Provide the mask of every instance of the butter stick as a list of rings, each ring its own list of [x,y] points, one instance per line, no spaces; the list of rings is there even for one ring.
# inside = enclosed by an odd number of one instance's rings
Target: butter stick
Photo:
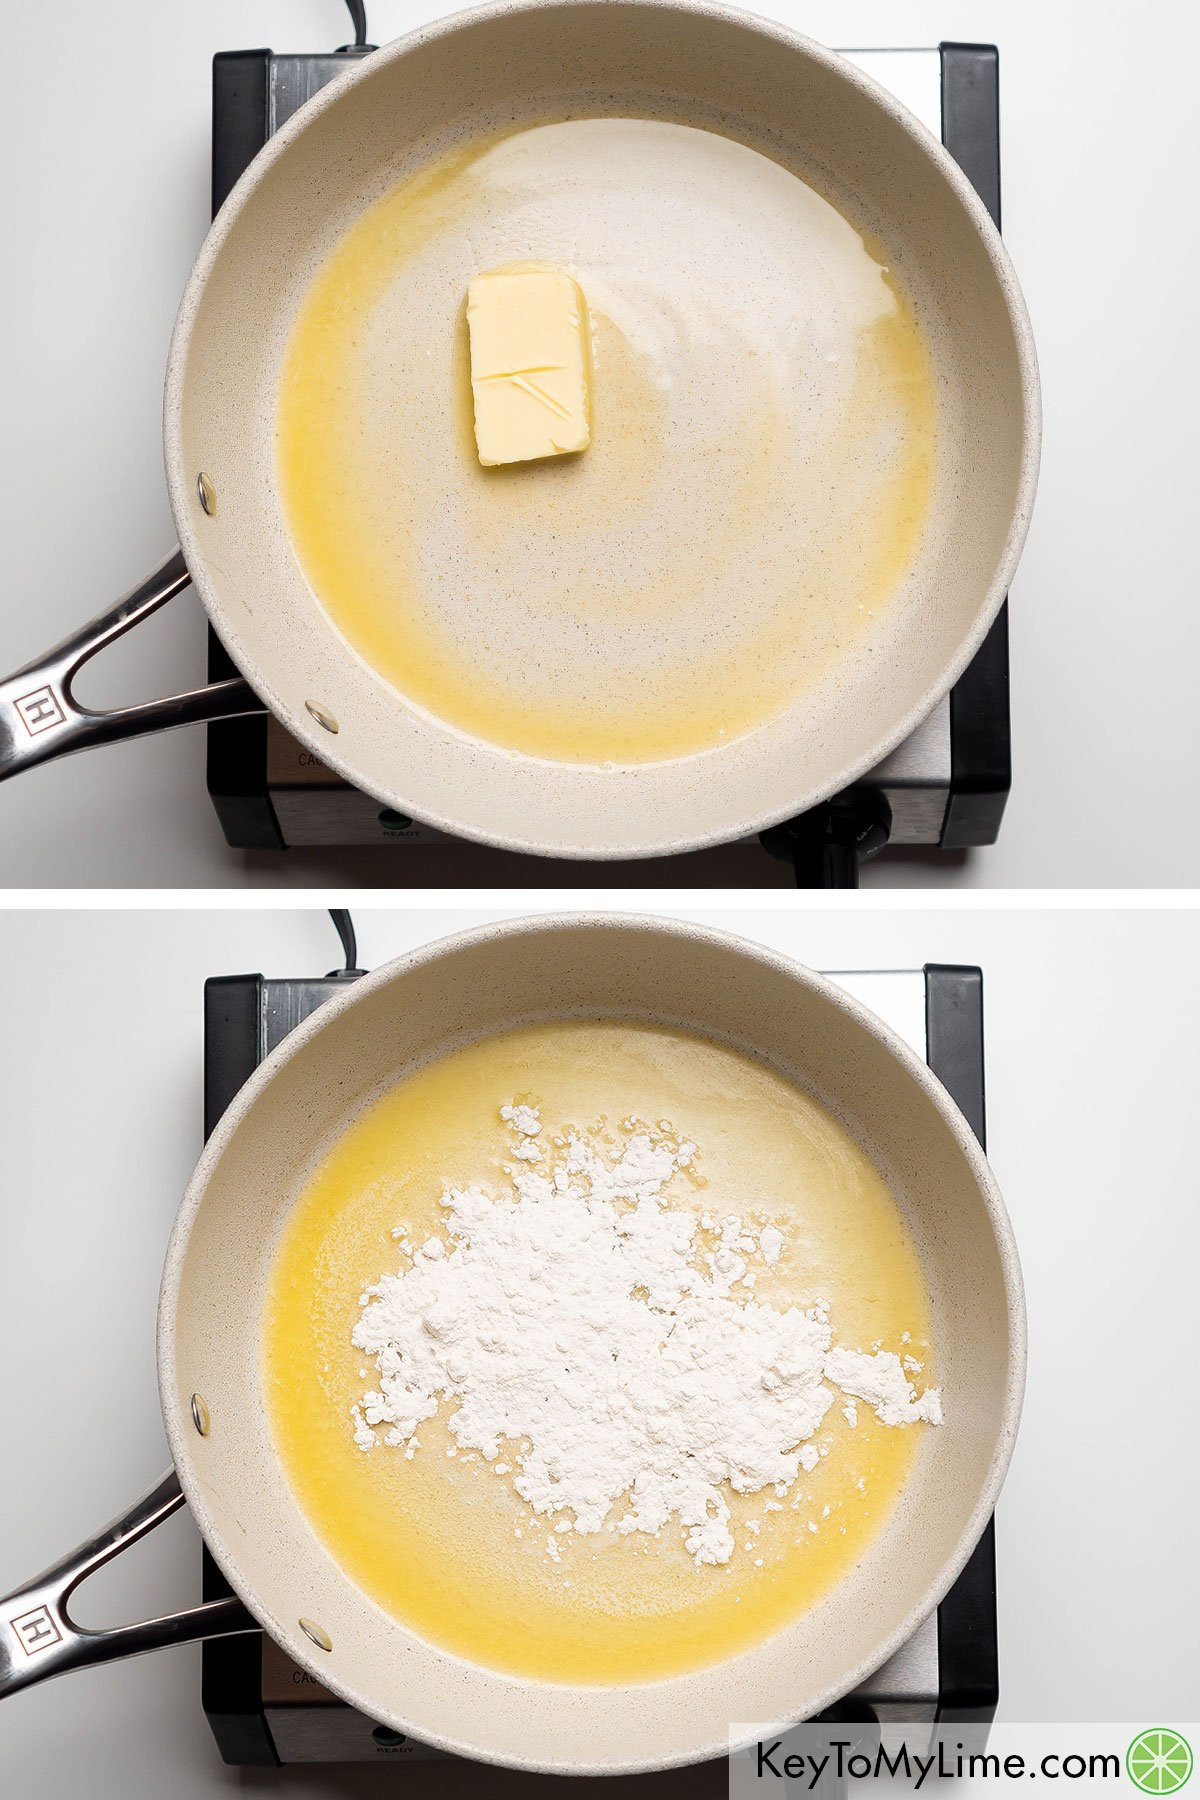
[[[544,264],[481,273],[469,282],[467,312],[476,443],[481,465],[498,466],[580,452],[590,444],[590,344],[586,303],[579,285],[564,271]]]

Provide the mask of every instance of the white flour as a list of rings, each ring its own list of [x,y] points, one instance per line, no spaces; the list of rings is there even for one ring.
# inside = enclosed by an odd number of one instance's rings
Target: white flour
[[[914,1394],[899,1357],[895,1353],[883,1352],[870,1355],[835,1347],[827,1356],[825,1368],[826,1377],[849,1395],[872,1406],[883,1424],[891,1426],[923,1421],[935,1424],[942,1423],[940,1389],[927,1389],[918,1399]],[[852,1400],[845,1412],[856,1411]]]
[[[778,1264],[786,1245],[778,1229],[676,1208],[663,1190],[697,1154],[668,1129],[625,1121],[626,1140],[614,1149],[581,1136],[550,1137],[532,1106],[512,1102],[500,1112],[514,1139],[508,1191],[492,1195],[477,1186],[443,1192],[447,1232],[418,1246],[401,1237],[406,1266],[367,1290],[351,1341],[376,1363],[379,1385],[354,1409],[356,1442],[366,1452],[381,1442],[416,1453],[418,1428],[446,1398],[458,1403],[446,1422],[458,1448],[482,1453],[539,1516],[556,1516],[555,1531],[658,1533],[675,1518],[696,1564],[727,1562],[735,1549],[724,1485],[738,1493],[787,1492],[801,1470],[812,1472],[822,1452],[812,1441],[835,1398],[827,1383],[872,1407],[883,1423],[941,1422],[939,1390],[916,1396],[898,1357],[835,1348],[827,1304],[778,1310],[751,1297],[758,1271]]]

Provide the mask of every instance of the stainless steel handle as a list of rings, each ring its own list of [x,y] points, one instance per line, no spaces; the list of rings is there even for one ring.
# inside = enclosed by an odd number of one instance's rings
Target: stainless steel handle
[[[191,580],[181,553],[177,548],[155,571],[108,610],[0,684],[0,781],[61,755],[97,744],[155,732],[181,725],[264,712],[266,707],[244,679],[234,678],[162,699],[114,711],[90,711],[75,703],[71,685],[80,668],[98,652],[160,608]]]
[[[143,1653],[172,1644],[261,1630],[258,1623],[238,1599],[233,1596],[146,1621],[106,1630],[81,1630],[69,1617],[66,1604],[77,1586],[90,1574],[174,1512],[185,1500],[173,1469],[127,1511],[107,1525],[101,1532],[0,1601],[0,1697],[72,1669]]]

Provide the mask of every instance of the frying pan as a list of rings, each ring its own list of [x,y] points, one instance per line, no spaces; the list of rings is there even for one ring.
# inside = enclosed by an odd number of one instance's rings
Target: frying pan
[[[884,90],[837,55],[768,21],[699,0],[522,0],[462,14],[417,31],[354,63],[274,136],[234,189],[204,244],[180,306],[165,379],[164,448],[170,501],[181,548],[110,613],[0,685],[0,777],[105,739],[268,708],[314,756],[391,808],[460,836],[542,855],[606,858],[654,856],[734,840],[801,813],[850,785],[912,732],[965,669],[1000,606],[1024,542],[1035,484],[1041,422],[1035,356],[1023,302],[1001,240],[965,177],[938,143]],[[937,474],[929,524],[904,586],[905,602],[771,723],[713,748],[651,764],[603,766],[551,761],[485,743],[405,699],[354,652],[313,596],[288,538],[275,476],[274,403],[284,346],[299,304],[332,247],[375,197],[427,159],[495,125],[596,112],[707,123],[803,173],[884,245],[910,291],[934,361],[937,396]],[[81,663],[192,580],[244,677],[119,713],[88,712],[73,701],[70,684]],[[756,582],[752,554],[736,579]]]
[[[818,1713],[854,1687],[902,1645],[956,1579],[992,1512],[1014,1443],[1024,1379],[1024,1308],[1017,1257],[1003,1203],[972,1131],[924,1064],[874,1017],[826,980],[754,944],[673,921],[572,915],[502,923],[439,942],[363,978],[296,1029],[262,1065],[222,1118],[186,1191],[167,1254],[158,1315],[159,1397],[177,1472],[95,1542],[0,1603],[0,1694],[74,1666],[192,1638],[263,1626],[305,1670],[371,1719],[473,1759],[560,1773],[637,1772],[724,1755],[729,1721],[795,1721]],[[851,1572],[813,1609],[766,1641],[707,1670],[631,1686],[559,1685],[487,1670],[426,1642],[367,1598],[320,1545],[287,1485],[266,1420],[260,1350],[262,1303],[276,1242],[310,1168],[348,1118],[408,1070],[469,1040],[533,1020],[581,1016],[651,1020],[713,1035],[768,1062],[825,1103],[873,1158],[903,1211],[926,1276],[947,1423],[924,1434],[914,1468],[890,1520]],[[182,1494],[238,1598],[109,1634],[80,1632],[66,1617],[66,1598],[83,1575],[178,1504]]]

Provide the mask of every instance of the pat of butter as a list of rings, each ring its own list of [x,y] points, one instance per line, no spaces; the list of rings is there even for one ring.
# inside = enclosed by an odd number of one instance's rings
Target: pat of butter
[[[487,467],[580,452],[590,443],[589,404],[590,343],[586,303],[579,285],[564,271],[549,266],[533,265],[480,274],[469,282],[467,310],[476,441],[480,462]]]

